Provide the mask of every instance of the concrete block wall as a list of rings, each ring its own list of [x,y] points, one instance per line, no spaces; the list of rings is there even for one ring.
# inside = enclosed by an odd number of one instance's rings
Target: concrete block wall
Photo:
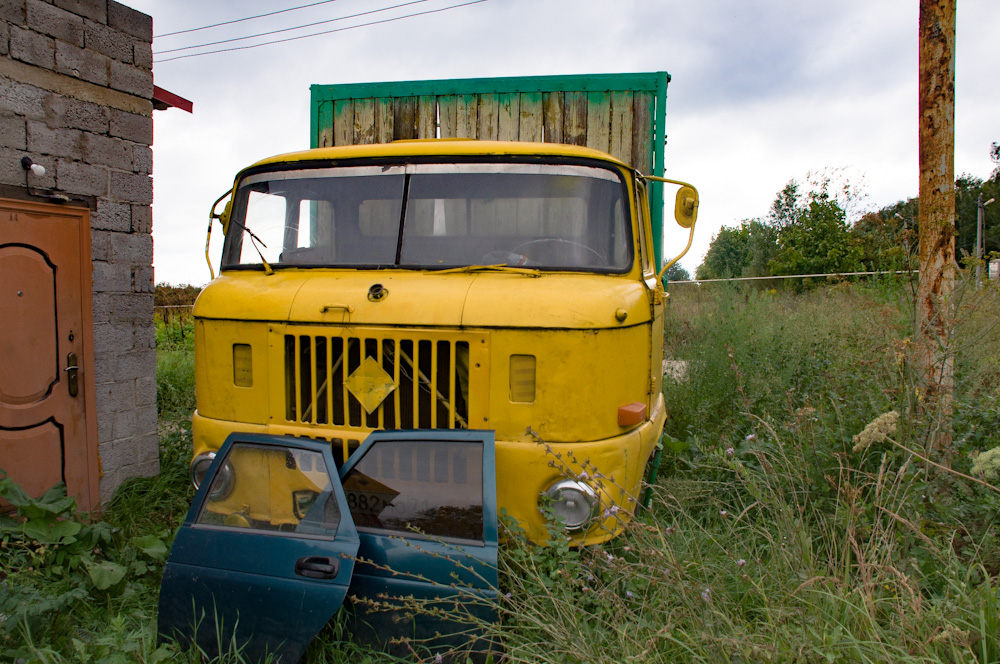
[[[112,0],[1,0],[0,5],[0,185],[23,188],[26,176],[19,162],[24,155],[46,168],[44,177],[32,177],[31,186],[86,198],[91,205],[96,401],[99,447],[102,468],[101,497],[105,502],[121,482],[130,477],[155,475],[158,471],[158,455],[153,314],[152,217],[152,21],[150,17]]]

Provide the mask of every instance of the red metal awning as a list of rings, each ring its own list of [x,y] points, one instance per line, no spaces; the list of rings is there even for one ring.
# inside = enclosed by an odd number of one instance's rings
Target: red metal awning
[[[193,102],[179,96],[166,90],[154,85],[152,102],[155,110],[165,110],[169,108],[175,107],[193,114]]]

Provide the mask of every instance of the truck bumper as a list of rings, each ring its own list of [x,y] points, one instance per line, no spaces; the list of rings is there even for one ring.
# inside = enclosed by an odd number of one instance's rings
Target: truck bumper
[[[497,501],[500,512],[522,529],[530,540],[538,542],[548,539],[547,523],[539,505],[540,496],[557,481],[568,479],[589,484],[598,497],[597,515],[590,525],[572,534],[574,541],[582,545],[596,544],[607,540],[619,533],[635,511],[640,497],[645,468],[661,435],[666,417],[666,411],[661,395],[648,420],[620,436],[594,441],[566,442],[496,440]],[[229,434],[235,432],[296,436],[339,441],[362,439],[367,435],[355,431],[345,432],[306,426],[286,426],[258,425],[206,418],[195,412],[193,419],[193,437],[194,455],[217,450]],[[344,455],[348,452],[347,443],[342,441]]]

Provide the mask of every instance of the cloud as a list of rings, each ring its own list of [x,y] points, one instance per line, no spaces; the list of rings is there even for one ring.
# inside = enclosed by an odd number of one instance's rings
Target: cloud
[[[155,113],[154,237],[157,281],[204,283],[208,277],[200,250],[210,204],[230,184],[238,170],[263,157],[308,147],[309,85],[423,79],[669,70],[666,160],[670,176],[695,182],[703,198],[694,248],[682,263],[693,272],[719,227],[764,214],[779,189],[792,177],[803,180],[807,171],[842,165],[865,179],[873,204],[886,205],[917,193],[917,1],[832,0],[828,2],[725,0],[684,4],[676,0],[491,0],[470,7],[271,46],[154,65],[157,84],[196,102],[194,116],[175,110]],[[958,11],[956,170],[986,177],[993,168],[988,155],[990,141],[1000,140],[995,111],[1000,105],[1000,87],[992,84],[996,59],[995,26],[1000,25],[1000,4],[993,0],[965,0]],[[153,15],[156,34],[276,9],[273,2],[126,0],[127,4]],[[154,50],[309,22],[400,3],[340,0],[318,7],[218,29],[155,40]],[[430,0],[368,19],[454,5],[457,0]],[[666,254],[687,242],[687,233],[668,226]]]

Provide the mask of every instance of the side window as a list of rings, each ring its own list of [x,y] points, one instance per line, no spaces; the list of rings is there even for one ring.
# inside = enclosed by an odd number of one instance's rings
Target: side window
[[[322,453],[290,447],[265,446],[248,443],[235,443],[217,473],[196,521],[202,525],[277,533],[334,537],[340,522],[340,514],[328,467]]]
[[[638,232],[643,273],[648,274],[654,272],[651,255],[652,249],[647,242],[647,231],[650,227],[650,221],[647,207],[644,203],[647,190],[644,184],[639,179],[634,180],[636,199],[635,197],[637,228]]]
[[[483,447],[469,442],[422,441],[377,441],[344,479],[343,484],[350,510],[359,531],[387,531],[410,537],[423,534],[429,537],[477,542],[484,541],[482,457]]]

